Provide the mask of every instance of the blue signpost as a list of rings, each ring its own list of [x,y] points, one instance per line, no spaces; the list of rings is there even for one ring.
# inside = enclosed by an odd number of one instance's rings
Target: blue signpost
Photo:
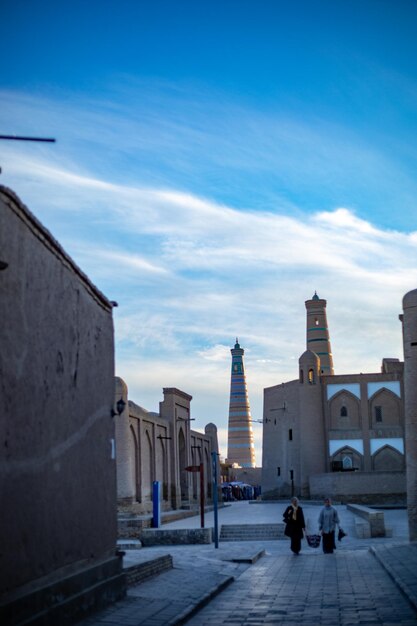
[[[161,485],[160,481],[153,481],[153,491],[152,495],[153,505],[153,517],[152,524],[153,528],[159,528],[161,524],[161,514],[160,499]]]
[[[213,451],[211,454],[212,456],[212,465],[213,487],[213,493],[214,515],[214,532],[215,548],[219,548],[218,527],[218,498],[217,467],[217,453]]]

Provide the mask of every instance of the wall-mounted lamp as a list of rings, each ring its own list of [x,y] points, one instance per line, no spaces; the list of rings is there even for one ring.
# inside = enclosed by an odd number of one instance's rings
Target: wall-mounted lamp
[[[195,421],[196,418],[184,418],[178,417],[177,416],[176,421],[186,421],[184,422],[191,421]]]
[[[171,437],[165,436],[159,435],[158,434],[157,439],[164,440],[169,440],[173,438]]]
[[[122,399],[124,398],[121,398],[117,401],[116,406],[116,411],[112,408],[111,412],[111,416],[113,417],[117,415],[121,415],[123,412],[126,405],[126,402]]]
[[[8,263],[4,261],[0,260],[0,271],[7,269],[8,265]]]

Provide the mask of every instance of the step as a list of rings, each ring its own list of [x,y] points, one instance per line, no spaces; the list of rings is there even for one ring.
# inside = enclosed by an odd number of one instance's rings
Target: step
[[[244,524],[222,525],[220,535],[220,541],[241,541],[264,540],[275,540],[285,538],[284,531],[285,527],[283,523],[279,523],[275,524]]]
[[[114,557],[103,561],[92,566],[84,568],[66,577],[33,590],[0,607],[0,623],[11,625],[15,624],[37,626],[64,626],[72,624],[95,611],[101,609],[125,596],[126,592],[126,577],[122,571],[120,558]]]
[[[140,540],[134,539],[127,539],[123,540],[118,540],[117,542],[117,546],[118,550],[137,550],[142,548],[142,544]]]
[[[212,544],[212,528],[165,529],[161,529],[144,529],[141,538],[142,545],[146,547],[150,546],[163,545],[192,544]]]
[[[173,560],[171,555],[167,554],[136,564],[127,567],[123,570],[126,575],[127,583],[129,586],[138,584],[173,568]]]

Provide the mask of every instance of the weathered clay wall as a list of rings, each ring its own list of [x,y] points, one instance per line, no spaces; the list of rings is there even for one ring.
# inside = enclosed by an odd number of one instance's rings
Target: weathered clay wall
[[[399,471],[395,472],[336,472],[310,476],[310,493],[312,499],[321,499],[325,497],[332,497],[335,501],[373,503],[399,503],[405,501],[406,493],[406,481],[405,472]]]
[[[295,493],[299,495],[300,483],[300,439],[299,432],[300,428],[299,421],[299,379],[264,389],[263,440],[262,483],[262,497],[268,498],[287,497],[291,495],[291,469],[293,472]],[[292,440],[289,440],[289,430],[292,430]]]
[[[116,378],[116,387],[115,404],[122,397],[126,403],[124,411],[115,417],[116,432],[117,484],[119,513],[148,514],[153,511],[152,494],[152,484],[154,480],[160,481],[162,486],[161,497],[161,507],[163,511],[178,508],[176,500],[171,497],[173,491],[179,495],[181,491],[180,476],[186,483],[186,488],[190,493],[190,505],[198,505],[200,494],[199,474],[186,472],[184,468],[188,465],[197,465],[203,462],[205,482],[204,490],[206,501],[212,500],[212,472],[211,453],[218,450],[217,429],[214,424],[208,424],[204,433],[190,429],[189,417],[191,396],[177,389],[172,388],[164,389],[164,401],[160,403],[161,414],[149,411],[129,400],[126,383],[120,378]],[[182,457],[179,453],[178,436],[180,428],[184,434],[184,448]]]
[[[114,554],[116,539],[116,485],[115,462],[112,456],[114,423],[110,413],[114,395],[114,349],[111,305],[80,271],[53,238],[9,190],[0,186],[0,259],[9,265],[0,274],[0,512],[0,597],[42,577],[53,580],[63,568],[77,570],[97,560]]]
[[[229,471],[230,481],[240,481],[253,486],[257,486],[261,485],[262,473],[262,467],[258,467],[254,468],[231,468]]]
[[[417,289],[407,293],[403,299],[403,307],[404,313],[401,318],[403,325],[404,368],[405,404],[405,435],[407,459],[406,465],[407,479],[407,496],[409,531],[410,541],[417,541],[417,390],[416,386],[417,368]]]

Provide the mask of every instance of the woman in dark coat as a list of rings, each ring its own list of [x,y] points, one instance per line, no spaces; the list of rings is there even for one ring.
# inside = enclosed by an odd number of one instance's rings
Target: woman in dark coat
[[[302,507],[299,505],[297,497],[293,497],[291,500],[291,504],[286,509],[283,515],[284,522],[286,523],[285,534],[291,538],[291,549],[294,554],[298,555],[301,549],[301,540],[304,536],[305,526],[305,522]]]

